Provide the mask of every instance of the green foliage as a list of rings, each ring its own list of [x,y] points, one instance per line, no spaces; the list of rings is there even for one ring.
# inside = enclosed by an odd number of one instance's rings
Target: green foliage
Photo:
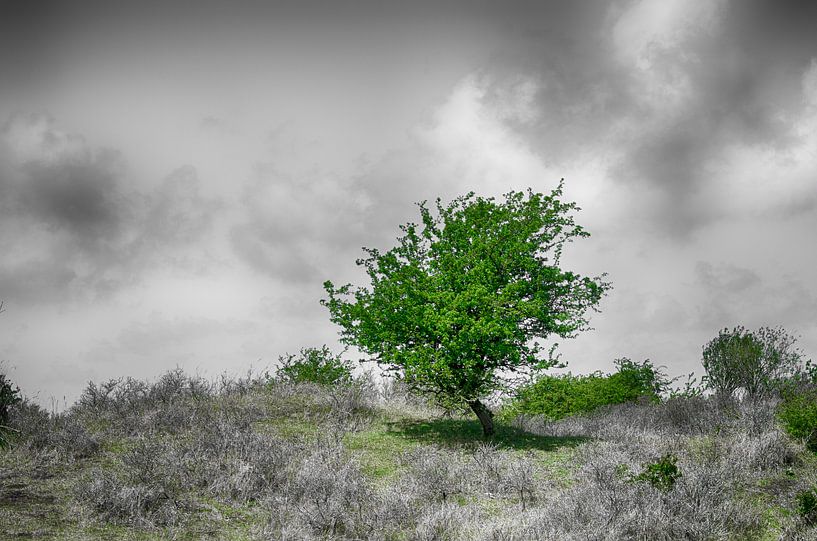
[[[671,490],[678,478],[682,476],[681,470],[677,467],[677,457],[669,453],[664,455],[655,462],[646,465],[644,471],[631,479],[636,482],[647,482],[659,490],[667,491]]]
[[[703,347],[702,363],[706,371],[706,382],[708,387],[721,394],[731,395],[741,388],[751,398],[766,396],[780,390],[781,385],[803,373],[802,353],[795,347],[796,339],[781,328],[763,327],[752,333],[741,326],[731,329],[722,329],[716,337]]]
[[[587,326],[586,312],[595,307],[610,286],[599,277],[589,278],[559,268],[563,245],[573,239],[587,237],[588,233],[574,223],[571,213],[579,208],[573,203],[561,202],[562,185],[549,194],[510,192],[500,201],[468,194],[445,206],[437,199],[435,213],[420,202],[421,224],[409,223],[400,227],[405,235],[399,238],[397,246],[384,253],[364,247],[368,257],[357,261],[367,272],[372,287],[336,286],[330,281],[323,283],[329,298],[321,301],[329,310],[332,321],[341,327],[341,339],[371,355],[385,370],[395,372],[412,388],[441,400],[472,404],[506,384],[501,375],[527,367],[546,368],[555,363],[537,340],[552,336],[571,337]]]
[[[342,360],[341,355],[336,355],[325,345],[320,348],[301,348],[299,355],[287,354],[279,358],[281,364],[276,373],[276,381],[295,383],[304,383],[308,382],[326,385],[351,383],[353,366],[350,362]]]
[[[798,515],[808,524],[811,525],[817,523],[817,491],[814,489],[808,489],[798,493],[796,497]]]
[[[9,442],[9,435],[12,430],[8,425],[10,413],[9,408],[22,402],[19,392],[19,387],[13,385],[7,378],[5,374],[0,373],[0,448],[7,446]]]
[[[817,452],[817,387],[810,385],[785,393],[784,400],[778,410],[778,416],[785,431],[794,438],[803,440],[810,451]]]
[[[650,400],[656,402],[668,383],[661,372],[647,360],[639,364],[626,358],[616,360],[617,372],[605,375],[599,372],[588,375],[543,375],[534,382],[518,389],[507,410],[507,415],[514,416],[519,414],[542,415],[554,420],[578,414],[586,413],[604,405],[633,402],[645,397]]]

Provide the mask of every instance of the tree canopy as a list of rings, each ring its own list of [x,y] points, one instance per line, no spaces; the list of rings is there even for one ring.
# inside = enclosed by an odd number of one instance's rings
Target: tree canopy
[[[610,286],[602,276],[584,277],[559,267],[564,244],[590,235],[573,221],[572,212],[579,210],[575,203],[561,202],[562,182],[552,193],[508,192],[501,201],[469,193],[445,205],[438,198],[433,212],[425,202],[419,203],[421,222],[402,225],[397,245],[384,253],[374,248],[362,248],[368,256],[356,262],[365,269],[371,282],[370,287],[336,286],[330,281],[323,283],[329,298],[320,301],[329,309],[331,320],[341,327],[341,341],[360,348],[386,369],[395,372],[413,389],[432,395],[442,402],[467,404],[479,417],[486,435],[494,432],[490,411],[479,401],[502,386],[504,374],[529,368],[548,368],[555,362],[539,340],[552,336],[571,337],[588,326],[587,311],[595,308]]]

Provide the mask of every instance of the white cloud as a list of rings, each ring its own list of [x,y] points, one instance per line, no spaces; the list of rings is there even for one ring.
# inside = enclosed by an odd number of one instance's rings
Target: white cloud
[[[640,98],[642,105],[647,105],[661,116],[662,122],[672,122],[681,109],[691,100],[695,90],[694,84],[688,73],[688,66],[701,62],[693,47],[687,47],[689,41],[701,41],[716,32],[726,0],[639,0],[630,4],[613,19],[612,38],[618,60],[633,77],[632,92]]]

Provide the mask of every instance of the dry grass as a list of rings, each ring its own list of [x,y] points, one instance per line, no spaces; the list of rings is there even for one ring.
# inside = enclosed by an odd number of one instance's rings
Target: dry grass
[[[420,539],[483,540],[564,539],[815,539],[815,526],[798,514],[796,494],[817,485],[815,457],[776,428],[774,401],[719,401],[703,398],[676,398],[661,404],[631,404],[605,408],[587,416],[549,422],[535,418],[518,418],[513,426],[500,424],[496,439],[484,442],[475,421],[444,415],[397,387],[380,388],[365,378],[349,386],[269,384],[253,377],[208,382],[174,370],[153,383],[125,379],[89,386],[78,403],[64,414],[52,415],[25,401],[12,410],[11,425],[21,432],[12,447],[0,453],[0,530],[21,537],[140,539]],[[642,473],[666,455],[676,457],[680,475],[668,484],[646,482]]]

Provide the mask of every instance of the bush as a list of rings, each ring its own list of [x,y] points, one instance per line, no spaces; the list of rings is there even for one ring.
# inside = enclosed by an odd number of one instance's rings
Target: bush
[[[276,373],[276,381],[292,383],[315,383],[325,385],[331,385],[351,382],[353,365],[349,362],[342,359],[340,355],[334,355],[326,345],[321,348],[302,348],[298,356],[291,354],[287,354],[279,358],[281,364]]]
[[[683,475],[677,466],[678,457],[671,454],[665,454],[655,462],[647,464],[641,474],[633,477],[633,481],[640,482],[647,482],[654,487],[664,491],[671,490],[677,479]]]
[[[456,452],[435,446],[426,445],[414,448],[404,453],[401,460],[420,494],[427,499],[440,502],[448,502],[451,498],[468,491],[468,479],[466,467],[462,459]]]
[[[651,401],[658,401],[660,392],[666,387],[667,383],[662,373],[647,360],[641,363],[634,362],[626,358],[616,360],[617,373],[605,375],[599,372],[583,376],[565,375],[540,377],[536,382],[518,389],[509,409],[512,414],[542,415],[554,420],[578,414],[586,413],[605,405],[635,402],[644,397]]]
[[[143,528],[176,525],[183,521],[185,508],[174,493],[169,493],[161,483],[133,483],[122,475],[106,470],[95,469],[90,475],[80,481],[75,488],[75,497],[91,508],[98,517],[105,521],[121,524],[128,524]]]
[[[7,378],[5,374],[0,373],[0,448],[7,446],[9,442],[9,435],[13,429],[9,426],[10,412],[10,408],[15,405],[21,403],[22,399],[19,394],[19,387],[14,386]]]
[[[795,392],[786,393],[785,399],[778,409],[778,416],[785,431],[794,438],[803,440],[810,451],[817,452],[817,386],[810,386],[799,389]]]
[[[748,398],[753,398],[771,395],[780,390],[782,384],[803,373],[802,353],[795,347],[796,339],[781,328],[763,327],[752,333],[741,326],[729,330],[725,328],[703,348],[702,363],[706,372],[706,385],[719,394],[730,395],[742,389]]]
[[[798,493],[796,497],[798,514],[806,524],[813,525],[817,522],[817,492],[813,489],[808,489]]]
[[[297,519],[308,526],[316,534],[332,537],[345,534],[347,538],[357,539],[363,537],[363,533],[371,529],[366,520],[366,511],[367,503],[372,501],[374,494],[371,487],[361,472],[358,463],[348,456],[342,445],[329,441],[317,443],[312,453],[306,457],[295,472],[294,477],[286,493],[287,500],[291,498]]]

